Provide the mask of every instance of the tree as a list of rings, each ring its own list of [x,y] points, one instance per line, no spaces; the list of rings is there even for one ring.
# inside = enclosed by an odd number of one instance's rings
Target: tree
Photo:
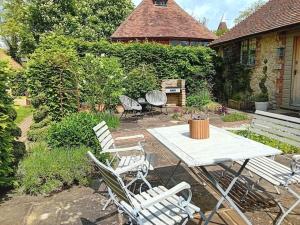
[[[262,6],[266,3],[266,0],[256,0],[256,2],[255,2],[246,9],[242,11],[241,10],[239,16],[236,18],[234,22],[237,24],[244,20],[259,9]]]
[[[13,122],[16,118],[16,113],[12,106],[12,99],[7,92],[8,88],[7,86],[8,78],[11,72],[6,62],[0,60],[0,187],[6,187],[11,185],[12,180],[15,170],[15,164],[14,149],[15,137],[20,136],[20,131]]]
[[[133,3],[129,0],[62,0],[58,1],[40,0],[11,0],[4,4],[3,21],[1,28],[1,33],[9,41],[9,45],[13,57],[17,59],[16,52],[21,52],[24,54],[33,53],[35,49],[38,45],[43,34],[51,32],[55,32],[69,36],[89,41],[96,41],[102,38],[108,38],[128,15],[133,10]]]
[[[96,104],[100,105],[104,104],[106,108],[110,109],[115,106],[118,102],[118,97],[123,94],[123,81],[125,77],[118,58],[98,57],[91,54],[87,54],[82,61],[83,75],[81,80],[81,84],[83,91],[83,96],[87,102],[91,104],[92,110],[96,111]]]

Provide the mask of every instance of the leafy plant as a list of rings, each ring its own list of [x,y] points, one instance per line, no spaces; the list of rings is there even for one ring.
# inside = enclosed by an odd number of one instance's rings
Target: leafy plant
[[[155,73],[154,67],[147,65],[143,64],[136,68],[134,69],[128,73],[127,77],[124,81],[123,85],[126,91],[125,92],[128,96],[134,99],[139,99],[137,98],[143,97],[144,98],[147,92],[151,91],[156,90],[159,88],[159,84],[158,79]]]
[[[119,125],[119,118],[109,114],[103,113],[99,113],[95,114],[83,112],[81,113],[76,113],[62,119],[62,121],[51,125],[49,130],[49,134],[48,143],[51,148],[63,147],[64,148],[75,148],[83,145],[93,149],[95,152],[100,150],[99,142],[96,137],[92,128],[102,121],[106,121],[109,128],[117,128]]]
[[[14,72],[10,78],[10,86],[12,93],[13,96],[25,96],[27,91],[27,80],[23,70],[22,71],[18,71]]]
[[[212,102],[212,96],[210,91],[208,87],[209,86],[203,86],[203,88],[196,90],[198,91],[188,96],[186,100],[187,102],[187,106],[190,107],[195,107],[201,109],[206,105],[211,102]]]
[[[27,136],[29,137],[27,137],[29,141],[36,142],[46,141],[48,137],[48,131],[49,127],[47,126],[39,128],[32,129],[32,128],[28,131]]]
[[[255,101],[258,102],[267,102],[269,101],[268,88],[266,86],[266,82],[268,78],[268,73],[267,75],[268,70],[268,66],[267,65],[268,61],[266,58],[264,61],[263,74],[259,83],[260,90],[261,92],[257,95],[255,97]]]
[[[69,187],[74,184],[87,185],[89,182],[88,178],[92,171],[91,165],[86,156],[86,154],[89,149],[85,147],[81,147],[74,149],[48,149],[46,144],[42,143],[37,143],[30,150],[30,154],[21,162],[17,173],[18,181],[18,187],[21,192],[34,195],[41,194],[45,195],[53,193]]]
[[[237,113],[233,113],[229,114],[223,116],[222,119],[225,122],[234,122],[248,120],[249,118],[247,114],[241,113],[235,112]]]
[[[91,105],[93,110],[96,111],[96,104],[104,104],[107,108],[112,109],[118,102],[118,97],[123,93],[123,89],[122,85],[125,77],[122,69],[118,59],[117,58],[97,57],[88,53],[82,60],[81,64],[83,69],[83,73],[81,85],[83,90],[83,98],[87,100]]]
[[[16,167],[15,162],[14,148],[15,138],[16,137],[20,136],[20,129],[15,126],[14,121],[16,118],[16,113],[12,106],[13,102],[11,98],[7,92],[8,88],[7,85],[8,79],[10,72],[7,62],[0,61],[0,187],[6,187],[11,185]]]
[[[38,108],[42,105],[47,107],[49,110],[49,115],[56,121],[69,114],[77,111],[79,95],[78,88],[78,60],[76,52],[69,48],[64,48],[58,45],[52,45],[52,48],[48,49],[37,49],[34,54],[32,54],[28,64],[26,72],[28,77],[29,91],[34,100],[33,107]]]
[[[300,152],[300,148],[298,147],[293,146],[289,144],[282,142],[278,140],[274,139],[248,131],[249,130],[243,130],[239,131],[233,132],[239,135],[250,139],[261,143],[272,147],[277,148],[287,154],[299,153]]]

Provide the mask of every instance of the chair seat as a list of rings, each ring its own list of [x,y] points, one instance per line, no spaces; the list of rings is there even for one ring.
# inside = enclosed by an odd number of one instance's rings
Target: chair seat
[[[117,168],[123,168],[128,166],[139,161],[141,161],[141,163],[144,163],[145,159],[144,161],[145,156],[143,155],[138,155],[134,156],[122,156],[120,160]],[[146,160],[149,164],[150,162],[149,170],[154,170],[154,168],[151,162],[153,161],[151,155],[147,155],[147,159]],[[133,172],[137,171],[138,167],[137,169],[133,170]]]
[[[140,213],[141,224],[146,225],[172,225],[177,224],[181,222],[188,217],[188,214],[178,207],[178,202],[179,198],[176,194],[168,199],[154,205],[146,210],[142,210]],[[133,197],[140,203],[144,202],[145,200],[150,199],[169,190],[162,186],[154,188]],[[198,207],[197,207],[189,203],[188,207],[191,214],[195,213]]]
[[[263,178],[274,185],[279,186],[284,186],[292,173],[291,169],[290,168],[279,163],[269,158],[265,157],[251,159],[245,168]],[[292,179],[290,180],[288,184],[296,184],[300,183],[300,175],[294,175]],[[245,162],[243,161],[238,161],[237,163],[241,165]]]

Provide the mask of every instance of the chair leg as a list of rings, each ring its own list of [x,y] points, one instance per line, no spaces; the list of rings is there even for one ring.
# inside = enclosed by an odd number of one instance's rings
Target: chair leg
[[[297,201],[286,211],[284,213],[280,218],[276,224],[276,225],[280,225],[283,221],[288,215],[291,211],[292,212],[295,207],[300,204],[300,196],[295,192],[291,189],[287,187],[287,190],[293,195],[297,198]]]
[[[104,206],[103,205],[102,211],[105,211],[108,206],[112,201],[111,197],[110,199],[108,199]]]

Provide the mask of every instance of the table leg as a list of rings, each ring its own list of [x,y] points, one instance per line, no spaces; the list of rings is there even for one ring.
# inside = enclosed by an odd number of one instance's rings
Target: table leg
[[[207,225],[210,221],[219,208],[225,200],[232,206],[243,219],[246,223],[246,224],[250,225],[252,224],[239,208],[238,208],[234,202],[228,195],[239,177],[242,173],[246,166],[249,161],[249,159],[247,159],[236,174],[233,175],[235,175],[234,178],[226,190],[227,191],[224,191],[216,179],[207,171],[205,167],[200,167],[201,169],[208,178],[212,183],[215,187],[222,195],[221,199],[219,201],[212,212],[211,213],[207,218],[206,222],[205,220],[205,225]]]
[[[180,165],[182,161],[180,159],[178,163],[172,172],[171,176],[170,176],[165,185],[166,188],[167,186],[173,178],[174,175],[176,171]]]

